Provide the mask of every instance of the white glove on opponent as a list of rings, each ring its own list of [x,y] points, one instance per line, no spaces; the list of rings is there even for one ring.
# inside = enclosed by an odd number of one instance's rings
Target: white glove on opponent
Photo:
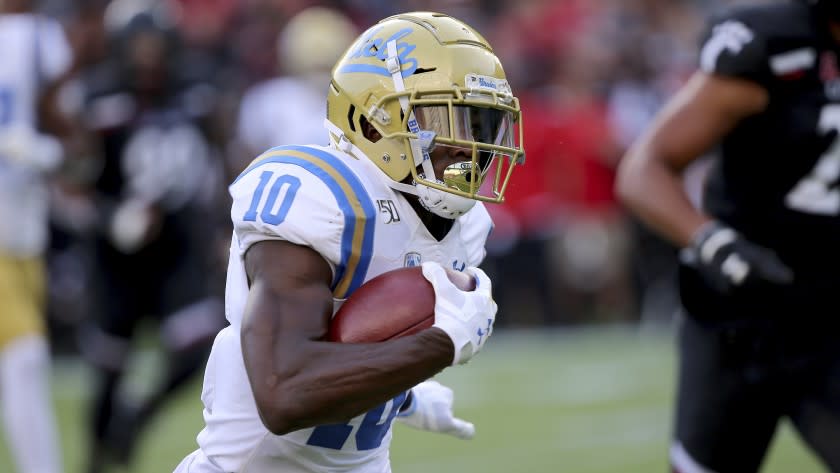
[[[471,439],[475,433],[475,428],[473,424],[453,416],[453,390],[433,380],[429,380],[419,384],[412,389],[411,403],[406,411],[398,413],[396,419],[401,422],[414,428],[428,431],[449,434],[462,439]]]
[[[492,283],[484,272],[476,267],[466,268],[465,273],[474,277],[476,281],[475,291],[461,291],[449,279],[443,267],[437,262],[427,262],[422,264],[423,275],[433,286],[435,293],[435,321],[433,326],[442,329],[452,340],[455,347],[453,365],[465,363],[479,352],[492,332],[492,328],[498,307],[492,298]]]
[[[14,124],[0,129],[0,160],[6,160],[21,166],[33,168],[39,171],[52,171],[61,163],[63,156],[61,144],[51,136],[40,133],[30,126],[21,124]]]

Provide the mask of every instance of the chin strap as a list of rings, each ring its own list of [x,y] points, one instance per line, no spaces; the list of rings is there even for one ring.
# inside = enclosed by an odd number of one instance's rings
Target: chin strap
[[[398,93],[406,91],[402,75],[401,66],[397,50],[396,40],[391,40],[386,45],[387,51],[386,66],[393,80],[395,91]],[[421,165],[425,176],[431,176],[433,180],[435,175],[428,151],[422,147],[417,139],[410,139],[409,142],[415,165]],[[404,95],[400,95],[399,100],[402,111],[408,116],[408,130],[416,135],[421,135],[421,131],[413,110],[409,110],[409,102],[408,97]]]

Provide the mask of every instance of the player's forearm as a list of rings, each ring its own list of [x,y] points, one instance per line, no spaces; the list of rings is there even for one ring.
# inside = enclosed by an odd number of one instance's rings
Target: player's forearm
[[[343,344],[323,342],[311,342],[293,349],[288,345],[275,351],[273,366],[270,374],[252,373],[252,386],[260,386],[253,377],[264,379],[260,393],[255,391],[263,422],[274,434],[281,434],[313,426],[345,421],[381,404],[436,374],[452,363],[453,349],[451,340],[439,329],[430,329],[415,335],[387,342],[372,344]],[[278,347],[285,345],[279,341]]]
[[[317,369],[309,371],[313,376],[300,379],[302,391],[307,388],[312,391],[304,394],[309,412],[302,417],[315,425],[328,421],[346,420],[377,406],[436,374],[451,364],[453,354],[451,341],[441,330],[431,329],[416,335],[378,344],[329,344],[321,346],[324,362],[319,362]]]

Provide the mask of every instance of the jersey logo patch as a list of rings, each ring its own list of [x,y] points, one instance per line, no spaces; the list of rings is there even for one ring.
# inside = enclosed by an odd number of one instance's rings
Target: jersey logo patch
[[[404,267],[415,267],[420,265],[422,261],[421,255],[416,252],[410,252],[405,255],[404,261]]]
[[[398,223],[401,221],[396,205],[392,200],[384,199],[378,199],[377,202],[378,211],[382,217],[385,224]]]

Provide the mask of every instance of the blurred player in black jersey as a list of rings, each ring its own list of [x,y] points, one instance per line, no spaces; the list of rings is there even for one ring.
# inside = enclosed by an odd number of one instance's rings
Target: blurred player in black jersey
[[[664,109],[649,131],[631,148],[620,167],[617,189],[626,204],[652,227],[683,248],[681,255],[680,288],[686,316],[681,326],[675,436],[671,450],[671,461],[675,472],[757,472],[780,420],[787,418],[830,471],[840,472],[840,318],[836,304],[840,295],[840,117],[840,0],[813,1],[792,1],[733,9],[713,20],[701,46],[698,71]],[[682,186],[681,173],[688,164],[706,152],[717,150],[717,160],[708,177],[702,211],[692,207]]]
[[[144,12],[130,19],[126,25],[116,31],[109,60],[87,71],[85,110],[90,127],[96,131],[104,157],[102,172],[96,183],[95,198],[103,222],[95,240],[97,289],[100,315],[95,326],[82,332],[82,350],[99,372],[91,410],[92,433],[89,472],[102,471],[108,459],[127,464],[137,443],[138,434],[162,405],[167,397],[203,367],[212,338],[224,324],[222,304],[213,289],[211,264],[215,237],[213,199],[221,185],[220,165],[214,165],[214,149],[204,126],[213,96],[211,87],[205,82],[188,76],[190,70],[180,62],[178,36],[156,12]],[[148,395],[139,402],[125,397],[121,386],[132,351],[132,339],[144,317],[155,316],[166,358]]]

